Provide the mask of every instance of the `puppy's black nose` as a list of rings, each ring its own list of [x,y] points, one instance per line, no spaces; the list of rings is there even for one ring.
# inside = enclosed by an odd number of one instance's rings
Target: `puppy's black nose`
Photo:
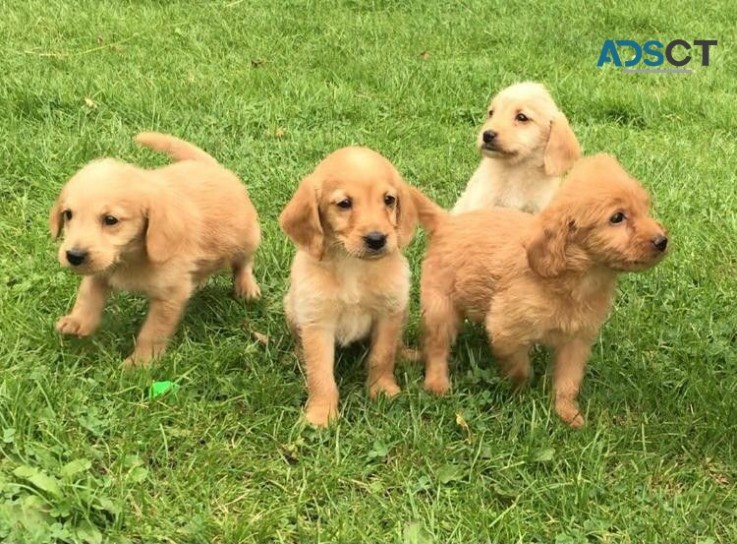
[[[66,257],[68,261],[71,265],[76,266],[81,265],[86,259],[88,252],[84,250],[76,249],[72,249],[67,251],[66,252]]]
[[[668,241],[667,237],[663,236],[656,236],[658,237],[654,238],[652,242],[655,247],[660,251],[665,251],[667,247]]]
[[[381,232],[376,231],[366,234],[363,238],[365,243],[369,248],[373,250],[377,250],[382,249],[385,245],[387,236]]]
[[[484,143],[491,143],[496,137],[497,136],[497,132],[492,130],[488,130],[483,132],[482,137]]]

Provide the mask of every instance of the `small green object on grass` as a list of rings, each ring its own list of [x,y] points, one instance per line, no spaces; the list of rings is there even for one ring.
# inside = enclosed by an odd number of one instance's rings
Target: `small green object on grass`
[[[149,397],[153,399],[162,395],[170,391],[176,392],[179,387],[177,383],[169,381],[160,381],[152,383],[150,388]]]

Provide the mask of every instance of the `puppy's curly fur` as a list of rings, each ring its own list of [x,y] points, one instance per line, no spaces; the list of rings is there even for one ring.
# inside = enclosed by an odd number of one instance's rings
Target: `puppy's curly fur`
[[[531,374],[528,352],[533,344],[540,343],[555,349],[553,384],[556,411],[571,427],[579,427],[585,423],[576,402],[590,348],[612,305],[617,275],[621,272],[644,270],[658,263],[666,253],[667,240],[663,227],[649,215],[649,196],[638,182],[629,176],[613,157],[601,154],[579,160],[548,207],[536,216],[509,209],[495,208],[451,216],[417,190],[412,189],[421,224],[430,232],[430,242],[422,264],[421,295],[423,330],[423,354],[426,366],[425,388],[434,393],[443,394],[449,389],[448,356],[463,317],[484,323],[490,338],[492,349],[504,375],[521,387]]]
[[[299,341],[306,371],[308,396],[304,417],[313,425],[324,426],[338,415],[338,391],[334,376],[334,349],[336,343],[342,346],[371,336],[367,386],[372,397],[382,393],[392,396],[400,392],[393,373],[397,348],[400,341],[409,299],[410,275],[408,263],[400,250],[411,241],[416,225],[416,214],[407,186],[391,163],[375,151],[360,147],[347,147],[329,154],[301,184],[280,215],[280,227],[298,247],[292,266],[289,289],[285,299],[285,311],[290,328]]]
[[[145,132],[135,137],[138,143],[169,155],[179,162],[150,171],[113,159],[96,160],[85,166],[66,183],[50,212],[50,229],[55,239],[64,231],[64,239],[57,256],[61,265],[83,276],[76,302],[70,314],[61,318],[55,326],[60,333],[81,336],[90,335],[98,328],[108,293],[113,289],[144,293],[151,300],[149,313],[126,365],[145,365],[162,354],[194,289],[211,274],[228,265],[233,270],[236,294],[244,298],[256,298],[261,293],[252,273],[253,256],[260,242],[258,217],[245,188],[236,175],[218,164],[214,158],[192,144],[164,134]]]
[[[454,214],[496,206],[512,208],[536,214],[548,203],[559,186],[560,176],[570,168],[580,155],[579,144],[565,116],[558,108],[547,90],[541,83],[523,82],[505,88],[494,97],[489,107],[487,119],[478,135],[477,145],[482,157],[481,162],[452,210]]]

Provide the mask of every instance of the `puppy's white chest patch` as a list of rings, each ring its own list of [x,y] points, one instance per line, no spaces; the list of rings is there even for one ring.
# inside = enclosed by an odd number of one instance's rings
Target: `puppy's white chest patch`
[[[342,307],[338,320],[335,335],[336,343],[341,346],[345,346],[357,341],[367,338],[370,334],[373,323],[373,316],[363,308],[356,305]]]
[[[370,276],[365,273],[366,269],[363,264],[347,260],[336,270],[337,274],[336,308],[338,312],[335,336],[337,344],[344,346],[367,337],[370,333],[375,316],[377,312],[375,296],[371,288]]]
[[[316,267],[311,274],[305,274],[299,279],[292,277],[290,289],[285,301],[288,306],[291,317],[299,327],[320,323],[330,324],[337,344],[343,346],[368,337],[376,320],[405,311],[409,299],[410,275],[408,262],[402,256],[393,262],[379,261],[374,263],[355,259],[347,259]]]
[[[332,274],[332,287],[329,292],[324,293],[319,305],[323,315],[332,315],[335,323],[335,339],[337,344],[344,346],[368,337],[376,320],[388,315],[403,311],[407,304],[409,296],[409,267],[405,259],[395,268],[388,268],[384,262],[380,265],[351,259],[338,263]]]

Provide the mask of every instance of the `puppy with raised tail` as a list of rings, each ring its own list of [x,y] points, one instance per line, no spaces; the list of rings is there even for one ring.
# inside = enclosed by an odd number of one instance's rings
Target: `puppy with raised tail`
[[[434,394],[444,394],[449,388],[448,357],[463,317],[485,324],[493,352],[503,374],[519,387],[526,383],[531,373],[529,350],[537,342],[555,349],[553,385],[555,409],[559,416],[573,428],[585,424],[577,399],[590,349],[613,304],[617,276],[621,273],[645,270],[657,264],[666,253],[668,242],[663,227],[650,216],[648,194],[611,156],[600,154],[579,160],[550,204],[537,216],[499,207],[451,216],[414,188],[412,192],[421,223],[429,233],[430,242],[422,264],[421,297],[423,332],[423,353],[426,367],[425,388]]]
[[[144,131],[135,138],[139,144],[170,155],[177,163],[150,170],[112,159],[96,160],[83,167],[65,185],[50,212],[50,227],[53,238],[65,233],[58,254],[60,264],[83,277],[73,310],[56,323],[59,333],[83,337],[92,334],[99,326],[107,297],[111,290],[138,292],[148,296],[150,304],[149,314],[137,338],[134,350],[125,365],[145,365],[163,353],[195,288],[214,272],[228,266],[233,271],[236,295],[247,299],[259,297],[260,291],[252,272],[253,257],[260,241],[258,218],[245,187],[235,174],[218,164],[214,158],[192,144],[165,134]]]
[[[337,417],[339,393],[334,375],[335,345],[345,346],[355,341],[371,338],[367,384],[371,398],[383,393],[392,397],[401,391],[394,378],[395,357],[400,342],[408,304],[410,287],[410,268],[401,251],[412,239],[416,225],[416,215],[408,187],[392,164],[377,152],[361,147],[347,147],[329,154],[301,183],[279,218],[280,227],[298,247],[292,264],[289,289],[284,302],[288,324],[299,343],[306,373],[308,397],[305,409],[306,420],[315,426],[324,426]]]
[[[560,183],[560,178],[580,156],[580,146],[565,116],[558,108],[547,90],[541,83],[523,82],[505,88],[494,97],[489,107],[487,119],[478,136],[477,144],[482,157],[481,162],[452,210],[454,214],[496,206],[516,209],[531,213],[537,213],[551,200]]]

